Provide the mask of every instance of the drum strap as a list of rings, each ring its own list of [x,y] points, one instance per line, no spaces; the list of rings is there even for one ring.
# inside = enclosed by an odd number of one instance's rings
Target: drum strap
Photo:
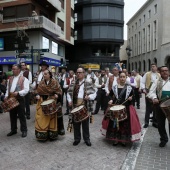
[[[127,85],[125,85],[120,94],[118,98],[115,103],[115,104],[119,103],[122,98],[122,97],[125,92],[127,88]]]

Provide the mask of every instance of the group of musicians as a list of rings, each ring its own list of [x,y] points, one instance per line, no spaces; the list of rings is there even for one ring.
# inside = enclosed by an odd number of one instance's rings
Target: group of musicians
[[[161,137],[160,147],[164,147],[168,141],[167,134],[165,128],[165,120],[166,118],[160,107],[160,101],[161,101],[168,96],[170,97],[170,86],[169,71],[166,66],[160,67],[160,74],[158,73],[156,64],[151,64],[151,71],[146,73],[142,78],[134,69],[130,77],[125,69],[120,72],[117,67],[113,67],[113,74],[108,72],[108,68],[105,70],[101,70],[101,75],[97,78],[89,68],[87,76],[83,67],[79,67],[76,71],[76,77],[71,69],[68,77],[64,68],[62,71],[62,75],[60,83],[53,77],[52,72],[48,69],[49,65],[44,61],[42,61],[41,65],[41,71],[40,71],[36,81],[32,84],[31,83],[32,80],[30,71],[26,69],[26,64],[24,63],[13,65],[12,69],[13,75],[9,80],[7,84],[7,90],[4,101],[6,101],[11,97],[15,97],[18,101],[20,105],[9,111],[10,113],[11,131],[6,136],[11,136],[17,133],[17,115],[19,118],[21,127],[22,137],[27,137],[27,130],[26,119],[30,119],[30,109],[28,105],[29,95],[29,84],[35,89],[35,95],[37,100],[35,120],[35,134],[37,139],[43,141],[56,139],[58,135],[65,135],[62,110],[63,100],[63,95],[66,95],[66,116],[70,113],[71,109],[84,105],[89,116],[84,120],[77,122],[74,119],[74,115],[71,116],[73,126],[74,128],[74,140],[73,145],[75,146],[79,144],[81,140],[81,123],[82,125],[83,140],[87,146],[91,146],[89,127],[89,117],[98,113],[100,109],[104,110],[104,117],[102,123],[102,134],[108,139],[113,141],[113,145],[120,143],[125,146],[127,142],[132,142],[140,139],[141,133],[140,123],[135,108],[135,102],[137,102],[137,109],[140,109],[140,94],[142,89],[145,94],[146,100],[145,123],[144,128],[147,128],[149,124],[149,117],[151,112],[154,111],[153,118],[153,126],[157,126]],[[42,110],[41,103],[50,99],[54,99],[60,109],[57,110],[55,114],[44,115]],[[113,115],[111,110],[117,105],[120,106],[125,106],[125,110],[117,117]],[[96,97],[96,105],[93,113],[93,104]],[[121,116],[125,115],[125,120],[121,120]]]

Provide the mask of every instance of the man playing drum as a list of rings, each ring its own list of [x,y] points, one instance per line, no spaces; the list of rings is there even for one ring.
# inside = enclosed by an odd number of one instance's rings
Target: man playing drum
[[[149,98],[153,100],[153,104],[155,104],[156,110],[157,119],[158,123],[158,130],[161,138],[160,139],[161,141],[159,145],[160,147],[164,147],[168,141],[168,138],[167,133],[165,127],[165,123],[166,117],[162,110],[161,111],[160,102],[163,101],[167,100],[167,98],[170,98],[170,83],[169,70],[167,66],[162,66],[160,69],[161,78],[159,79],[157,83],[152,84],[150,91],[150,93],[148,95]],[[170,110],[169,108],[169,112],[166,114],[170,114]],[[170,125],[169,123],[169,127],[170,129]],[[170,107],[170,103],[169,106]]]
[[[77,70],[77,81],[73,82],[70,86],[68,90],[67,97],[68,102],[70,107],[76,108],[77,107],[81,105],[83,105],[88,109],[82,109],[87,112],[88,112],[91,107],[92,109],[92,102],[91,101],[95,99],[96,95],[95,88],[94,90],[93,83],[85,80],[85,71],[83,68],[79,67]],[[74,135],[74,141],[73,145],[75,146],[79,144],[81,139],[81,130],[80,128],[82,123],[83,138],[87,146],[91,146],[89,128],[89,117],[88,115],[86,119],[81,120],[81,117],[79,121],[79,122],[74,120],[74,114],[73,117]],[[78,119],[77,115],[76,117],[76,120]],[[83,113],[84,115],[84,112]]]
[[[6,100],[11,97],[15,97],[18,100],[19,104],[19,105],[11,110],[10,111],[11,132],[7,134],[7,136],[11,136],[17,133],[17,113],[20,120],[21,127],[20,128],[22,133],[22,137],[26,137],[27,135],[27,128],[25,114],[25,108],[24,97],[29,91],[29,83],[28,79],[20,75],[21,69],[20,65],[16,64],[12,66],[12,71],[14,76],[11,76],[9,79],[7,86],[7,90],[6,92],[4,101],[8,101]]]

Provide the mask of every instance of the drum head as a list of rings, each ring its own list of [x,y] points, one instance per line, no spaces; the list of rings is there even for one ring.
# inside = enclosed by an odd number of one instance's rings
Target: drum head
[[[54,102],[54,99],[49,99],[49,100],[42,102],[41,105],[46,105],[50,104]]]
[[[166,107],[170,106],[170,99],[167,100],[162,103],[161,103],[160,107]]]
[[[84,105],[80,105],[82,106],[79,106],[75,108],[70,112],[73,113],[74,113],[80,110],[84,107]]]
[[[117,105],[113,106],[109,109],[112,111],[116,111],[124,109],[126,107],[123,105]]]

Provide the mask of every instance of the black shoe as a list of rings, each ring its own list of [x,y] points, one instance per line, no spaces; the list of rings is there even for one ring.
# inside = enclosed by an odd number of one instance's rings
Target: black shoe
[[[140,106],[137,106],[137,109],[140,109]]]
[[[68,115],[70,114],[66,112],[64,115]]]
[[[98,113],[92,112],[92,115],[96,115]]]
[[[155,123],[153,123],[152,126],[156,128],[158,128],[158,125]]]
[[[89,141],[85,141],[85,142],[87,146],[91,146],[91,142]]]
[[[126,143],[125,142],[121,142],[121,145],[124,147],[126,147]]]
[[[11,136],[17,133],[17,131],[11,131],[11,132],[7,134],[7,136]]]
[[[144,128],[148,128],[148,124],[146,124],[142,127]]]
[[[58,134],[61,135],[65,135],[65,131],[66,130],[62,129],[58,131]]]
[[[27,114],[26,119],[30,119],[30,115],[28,115]]]
[[[23,137],[23,138],[27,136],[27,132],[25,131],[23,131],[21,136]]]
[[[165,146],[167,142],[163,141],[161,141],[161,144],[160,142],[159,147],[165,147]]]
[[[79,144],[81,142],[79,141],[74,141],[73,144],[75,146]]]
[[[113,146],[117,146],[118,145],[118,141],[114,141],[113,144]]]

